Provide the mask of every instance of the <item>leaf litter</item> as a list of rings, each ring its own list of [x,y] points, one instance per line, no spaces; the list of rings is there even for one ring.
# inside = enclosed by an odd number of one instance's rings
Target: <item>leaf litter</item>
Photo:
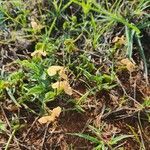
[[[104,121],[112,127],[116,128],[122,133],[131,133],[131,130],[128,129],[126,125],[128,124],[132,126],[134,131],[138,134],[140,140],[144,138],[146,144],[149,141],[147,135],[149,135],[149,125],[146,120],[148,119],[143,112],[149,111],[149,104],[150,90],[147,86],[142,76],[138,77],[134,74],[141,74],[135,69],[139,66],[136,65],[132,61],[127,58],[120,60],[121,65],[126,68],[125,72],[124,69],[120,74],[119,79],[122,84],[118,85],[114,90],[115,91],[110,90],[110,92],[113,96],[111,98],[108,91],[100,91],[92,96],[86,98],[86,103],[82,107],[86,110],[84,114],[73,111],[72,110],[76,109],[80,112],[79,107],[73,108],[75,106],[67,103],[73,99],[68,99],[67,95],[64,97],[58,97],[55,102],[51,102],[50,104],[46,104],[51,108],[55,108],[50,112],[50,115],[44,116],[39,119],[37,124],[36,122],[34,126],[31,125],[35,116],[32,114],[39,112],[38,108],[36,104],[31,102],[26,106],[13,110],[13,108],[7,109],[7,106],[14,105],[8,99],[8,97],[5,97],[6,101],[2,100],[4,109],[7,113],[1,113],[3,120],[13,121],[11,123],[12,126],[14,124],[14,120],[11,119],[18,115],[20,123],[23,123],[28,127],[24,129],[23,128],[17,132],[16,136],[10,145],[10,149],[18,149],[19,146],[22,149],[28,148],[35,149],[39,149],[43,133],[45,132],[43,127],[45,123],[54,123],[61,114],[62,108],[65,110],[63,114],[55,128],[50,126],[48,128],[48,134],[46,134],[46,138],[43,149],[64,149],[63,146],[64,144],[65,149],[69,149],[68,145],[75,145],[75,148],[92,149],[93,145],[75,137],[66,136],[65,133],[70,132],[86,132],[87,134],[91,134],[89,130],[85,127],[90,124],[94,124],[95,118],[98,118],[97,129],[99,126]],[[74,85],[71,87],[69,83],[70,79],[72,83],[72,79],[68,77],[66,68],[62,66],[51,66],[47,71],[48,75],[51,77],[58,75],[59,79],[49,85],[57,91],[62,90],[68,95],[72,95],[73,91]],[[131,96],[136,100],[145,106],[146,109],[139,111],[137,116],[133,111],[129,118],[123,119],[124,115],[127,118],[126,111],[115,111],[118,107],[122,107],[126,106],[131,111],[137,106],[132,102]],[[67,42],[63,42],[68,53],[72,52],[73,57],[81,51],[82,53],[82,45],[80,50],[76,50],[77,48],[74,41],[69,40]],[[40,32],[42,28],[40,21],[34,20],[29,21],[29,27],[33,27],[32,28],[34,32],[33,38],[37,32]],[[135,149],[139,149],[139,144],[133,139],[129,139],[123,143],[126,149],[130,150],[134,148]],[[113,39],[112,43],[115,43],[119,48],[126,45],[126,40],[124,36],[118,36]],[[32,57],[39,57],[46,56],[45,51],[41,50],[33,52],[32,48]],[[1,141],[0,146],[4,146],[7,141],[7,134],[2,133],[0,136]],[[27,128],[31,128],[31,131],[23,143],[20,141],[23,135]],[[33,7],[36,18],[40,18],[37,12],[40,8],[34,0],[34,5],[29,7]],[[109,128],[103,136],[104,139],[110,139],[110,132],[113,128]],[[77,87],[76,90],[82,93],[83,89],[87,90],[91,86],[91,82],[89,85],[85,84],[86,89]],[[102,116],[108,111],[110,115],[110,119],[102,120]],[[137,124],[141,121],[142,127],[141,126],[142,137],[139,133],[140,131]],[[88,55],[90,62],[90,57],[94,63],[92,56],[96,53],[92,50],[91,55]],[[72,15],[76,10],[71,6],[67,11],[71,10]],[[81,80],[77,81],[79,85],[83,84],[83,79],[81,74]],[[2,46],[5,51],[11,47],[12,41],[8,47]],[[106,69],[110,67],[110,62],[102,65],[106,65]],[[36,109],[34,113],[29,108]],[[138,114],[141,115],[140,120],[138,120]],[[14,56],[8,53],[9,58]],[[88,68],[88,65],[85,65],[83,69]],[[79,39],[81,43],[78,44],[81,45],[83,39]],[[147,144],[147,149],[150,149],[149,144]],[[74,13],[78,16],[78,10]],[[70,98],[77,98],[74,95]],[[121,29],[118,29],[115,28],[116,32]],[[18,141],[14,141],[17,136]],[[92,36],[90,33],[90,38],[94,38]],[[18,97],[19,91],[16,95],[14,95]],[[38,3],[43,4],[40,0]],[[57,8],[61,7],[61,3],[56,9]],[[100,62],[96,63],[101,66]],[[126,95],[122,94],[126,91]],[[129,79],[129,72],[131,77]],[[18,147],[16,143],[20,144]],[[29,109],[28,112],[25,108]],[[71,27],[75,27],[72,24]],[[57,29],[57,26],[53,28]],[[1,74],[3,75],[3,69]],[[15,90],[11,91],[15,93]],[[107,110],[103,109],[107,107]],[[41,126],[39,124],[41,120]],[[8,137],[11,135],[8,133]],[[57,6],[55,1],[55,6]],[[8,27],[9,19],[7,25]],[[48,21],[48,26],[50,23]],[[31,83],[35,80],[33,79]],[[29,81],[25,81],[26,83]],[[119,115],[119,119],[117,117]],[[118,119],[117,121],[114,119]],[[6,140],[2,139],[6,138]]]
[[[57,107],[52,110],[50,115],[41,117],[42,118],[38,119],[38,122],[41,124],[49,123],[53,123],[60,115],[62,110],[61,107]]]

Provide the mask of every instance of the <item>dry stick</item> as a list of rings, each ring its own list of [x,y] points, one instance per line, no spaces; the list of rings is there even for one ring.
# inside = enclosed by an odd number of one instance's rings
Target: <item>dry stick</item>
[[[9,147],[9,145],[16,131],[17,130],[13,130],[12,133],[9,138],[6,145],[4,150],[7,150]]]
[[[56,128],[52,128],[54,129],[48,133],[50,133],[50,137],[49,135],[48,138],[52,137],[52,134],[60,134],[64,132],[60,131],[55,131]]]
[[[134,99],[136,99],[136,91],[137,83],[136,85],[137,81],[138,80],[135,80],[134,85]]]
[[[141,136],[142,134],[143,132],[143,134],[148,141],[150,142],[150,138],[146,135],[143,129],[140,116],[140,111],[138,114],[139,127],[141,129],[140,132]]]
[[[20,145],[21,144],[17,141],[19,141],[14,134],[14,141],[15,141],[17,145],[20,149],[21,150]]]
[[[41,150],[43,149],[43,147],[45,140],[48,129],[50,123],[47,123],[46,128],[44,134],[43,140],[41,146]]]
[[[63,137],[64,136],[59,136],[59,137],[56,144],[55,143],[55,147],[54,150],[55,150],[59,149],[57,147],[57,144],[58,146],[60,142]]]
[[[91,122],[91,120],[88,120],[85,125],[81,132],[80,133],[82,134],[84,132]],[[75,138],[77,139],[73,142],[73,144],[76,143],[79,138]]]
[[[78,91],[74,89],[73,90],[74,92],[81,96],[83,96],[83,94]]]
[[[143,107],[140,103],[130,96],[128,95],[123,86],[121,82],[116,75],[116,78],[122,89],[125,95],[136,103],[140,106],[141,106],[142,109]]]
[[[145,149],[146,150],[144,141],[142,136],[143,128],[141,122],[140,115],[140,111],[138,114],[138,122],[139,122],[138,126],[139,132],[141,139],[142,145],[142,149]]]
[[[127,116],[125,114],[123,117],[123,114],[121,118],[121,116],[117,118],[113,119],[114,120],[116,121],[119,120],[132,117],[136,117],[134,115],[140,111],[135,111],[135,112]],[[107,114],[110,115],[112,113]],[[106,116],[103,117],[106,118],[108,116],[104,117]]]
[[[144,135],[146,139],[150,142],[150,137],[147,136],[149,135],[146,135],[145,131],[142,129]],[[150,126],[146,127],[147,130],[148,127]],[[149,133],[148,130],[147,132]]]
[[[28,130],[26,134],[23,139],[24,142],[26,138],[31,130],[38,119],[38,117],[36,118],[35,119],[31,126]]]
[[[3,114],[5,118],[5,120],[8,126],[11,128],[11,127],[10,123],[8,119],[2,106],[2,103],[0,106]]]
[[[2,104],[0,105],[4,118],[5,116],[5,120],[8,126],[11,128],[11,127],[10,123],[8,119],[2,106]],[[12,138],[12,136],[10,136],[8,141],[5,147],[5,150],[7,150],[10,142]],[[12,134],[11,133],[11,135],[12,135]]]
[[[25,148],[27,149],[25,150],[32,150],[25,145],[20,143],[19,144],[19,145]],[[21,149],[20,148],[20,150],[21,150]]]
[[[100,122],[103,117],[104,114],[105,116],[104,112],[106,107],[105,102],[102,108],[102,110],[99,117],[100,118]]]
[[[2,106],[3,105],[0,105],[1,109],[6,121],[8,126],[11,128],[11,127],[10,123],[8,119]],[[15,135],[13,135],[17,144],[18,147],[20,147],[19,145],[19,141],[18,143],[16,136],[15,138]],[[12,134],[11,133],[11,135],[12,135]],[[11,139],[10,138],[10,140],[11,140]]]
[[[116,146],[113,150],[116,150],[120,148],[120,147],[125,145],[126,143],[126,141],[124,141],[124,142]]]

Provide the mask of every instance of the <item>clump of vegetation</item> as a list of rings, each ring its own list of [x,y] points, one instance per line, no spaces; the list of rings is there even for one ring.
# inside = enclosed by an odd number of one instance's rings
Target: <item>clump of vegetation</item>
[[[150,2],[146,0],[129,1],[121,0],[104,1],[88,0],[47,0],[43,1],[29,0],[25,2],[22,0],[0,1],[0,46],[1,50],[0,57],[0,101],[1,105],[0,124],[0,139],[2,139],[1,148],[6,150],[10,148],[23,149],[81,149],[122,149],[149,149],[149,134],[148,134],[150,118],[149,103],[150,92],[149,83],[149,71],[150,63],[148,50],[149,26],[149,12]],[[114,133],[110,132],[113,127]],[[78,119],[84,116],[82,120]]]

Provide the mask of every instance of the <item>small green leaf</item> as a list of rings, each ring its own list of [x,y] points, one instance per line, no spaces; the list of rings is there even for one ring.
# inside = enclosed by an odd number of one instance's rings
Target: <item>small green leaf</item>
[[[43,50],[41,51],[45,50],[46,45],[45,44],[45,43],[38,42],[35,46],[35,50]]]
[[[1,119],[0,121],[0,133],[2,131],[6,131],[6,125]]]
[[[145,107],[148,107],[149,109],[150,105],[150,97],[146,97],[144,100],[143,104],[141,104]]]
[[[23,72],[15,72],[11,74],[10,74],[8,78],[11,84],[15,84],[19,82],[17,81],[21,81],[23,77]]]
[[[45,95],[45,100],[44,98],[45,102],[53,101],[56,95],[56,93],[51,91],[47,92]]]
[[[117,136],[113,138],[112,139],[110,142],[111,145],[117,144],[118,142],[124,139],[129,138],[134,136],[132,135],[119,135],[121,136]]]
[[[4,80],[0,80],[0,90],[4,89],[5,85],[5,81]]]
[[[19,61],[19,62],[22,66],[31,70],[35,73],[39,75],[40,74],[40,70],[38,66],[36,66],[38,65],[33,62],[31,62],[27,60],[22,60],[24,61]]]
[[[98,140],[98,139],[93,137],[89,135],[76,133],[69,133],[70,135],[74,135],[85,139],[91,141],[93,143],[100,144],[100,140]]]
[[[30,95],[41,94],[45,89],[43,85],[38,85],[34,87],[29,89],[28,94]]]

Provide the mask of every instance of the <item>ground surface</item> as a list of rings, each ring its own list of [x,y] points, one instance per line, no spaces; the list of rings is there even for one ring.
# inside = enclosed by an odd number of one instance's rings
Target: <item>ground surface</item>
[[[35,1],[27,0],[25,3],[23,0],[3,1],[0,0],[0,93],[0,149],[31,150],[51,150],[55,149],[66,150],[71,149],[80,150],[105,150],[109,149],[124,150],[150,150],[150,80],[149,76],[150,70],[150,57],[149,1],[142,0],[132,1],[127,1],[121,0],[96,2],[88,0],[58,1]],[[50,116],[51,120],[41,123],[39,119],[46,116]],[[61,112],[52,116],[53,109],[60,107]],[[67,84],[61,85],[64,81]]]

